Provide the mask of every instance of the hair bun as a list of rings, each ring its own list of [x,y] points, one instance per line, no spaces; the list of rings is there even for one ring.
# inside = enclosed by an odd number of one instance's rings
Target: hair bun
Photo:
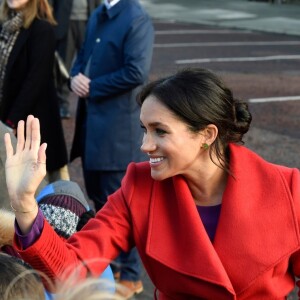
[[[236,125],[238,132],[242,133],[242,134],[246,133],[249,129],[252,120],[252,116],[249,110],[248,105],[246,102],[239,101],[235,101],[235,111]]]

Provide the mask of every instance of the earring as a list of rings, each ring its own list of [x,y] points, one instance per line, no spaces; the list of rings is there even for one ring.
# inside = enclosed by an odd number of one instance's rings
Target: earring
[[[205,151],[206,150],[209,148],[209,145],[206,143],[203,143],[202,147]]]

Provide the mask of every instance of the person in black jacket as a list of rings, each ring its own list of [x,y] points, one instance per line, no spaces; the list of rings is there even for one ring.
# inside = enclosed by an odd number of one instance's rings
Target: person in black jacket
[[[15,131],[20,120],[26,120],[27,114],[33,114],[39,117],[41,124],[41,130],[43,137],[43,141],[48,144],[47,151],[47,168],[49,181],[54,181],[60,179],[69,179],[67,165],[68,159],[66,145],[62,126],[59,114],[59,108],[58,99],[54,85],[53,76],[53,67],[55,47],[55,38],[53,26],[55,22],[51,12],[51,8],[46,0],[35,1],[31,0],[25,0],[21,1],[2,1],[0,7],[0,120]]]

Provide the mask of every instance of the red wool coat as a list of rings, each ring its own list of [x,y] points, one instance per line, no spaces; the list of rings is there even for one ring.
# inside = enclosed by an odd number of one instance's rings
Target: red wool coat
[[[89,221],[84,230],[76,234],[65,244],[58,238],[46,221],[41,237],[30,247],[23,251],[15,238],[15,244],[24,259],[53,278],[59,276],[68,266],[78,264],[78,259],[86,260],[93,275],[98,275],[106,266],[102,259],[98,264],[88,263],[93,258],[114,258],[120,249],[127,250],[132,246],[136,245],[146,270],[157,289],[160,300],[213,299],[283,299],[294,288],[294,274],[300,276],[300,239],[299,235],[300,201],[300,175],[299,170],[274,165],[267,162],[243,146],[230,145],[230,164],[234,177],[229,176],[223,198],[220,217],[213,245],[209,240],[185,180],[180,176],[162,181],[154,181],[150,175],[150,168],[148,163],[131,164],[119,190],[109,197],[107,205],[98,213],[96,218]]]

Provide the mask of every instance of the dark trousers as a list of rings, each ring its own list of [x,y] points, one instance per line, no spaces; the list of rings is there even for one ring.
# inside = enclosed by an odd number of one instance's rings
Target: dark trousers
[[[97,211],[101,209],[107,200],[107,196],[111,194],[117,190],[121,185],[121,181],[125,174],[125,171],[92,171],[86,170],[83,166],[83,171],[85,183],[86,188],[88,196],[94,203]],[[140,280],[141,267],[140,264],[140,259],[136,248],[134,248],[128,252],[121,252],[115,261],[111,266],[114,273],[121,271],[120,272],[120,278],[123,280],[136,281]]]

